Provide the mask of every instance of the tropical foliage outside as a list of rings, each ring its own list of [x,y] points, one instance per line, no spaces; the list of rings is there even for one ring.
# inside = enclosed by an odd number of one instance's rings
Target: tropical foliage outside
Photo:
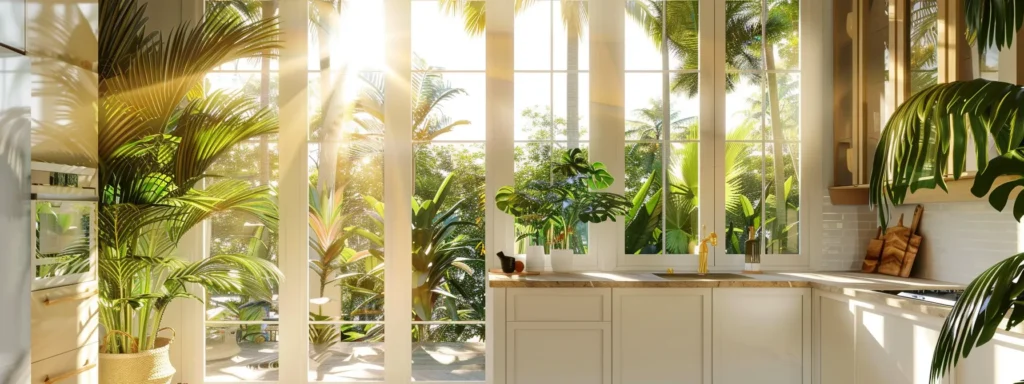
[[[309,214],[311,320],[331,322],[375,322],[371,324],[310,325],[310,341],[319,352],[341,341],[380,341],[383,337],[383,266],[386,260],[383,237],[383,136],[384,77],[374,69],[329,78],[325,73],[344,74],[348,69],[332,55],[324,55],[319,62],[320,74],[311,75]],[[484,263],[484,153],[482,143],[448,143],[436,139],[455,130],[483,126],[449,107],[462,99],[483,97],[453,84],[440,69],[416,57],[413,76],[415,186],[413,213],[414,304],[409,313],[415,321],[484,321]],[[765,61],[774,61],[779,68],[796,68],[799,1],[770,0],[763,32],[760,1],[729,2],[730,38],[730,90],[743,84],[775,90],[745,98],[748,108],[736,112],[743,122],[728,132],[727,160],[728,252],[741,254],[749,225],[773,239],[765,247],[777,253],[797,252],[797,245],[786,232],[797,232],[799,209],[799,82],[797,77],[768,75]],[[675,145],[663,154],[660,148],[635,143],[626,150],[626,253],[689,253],[697,235],[695,221],[699,198],[697,145]],[[625,11],[652,38],[642,43],[660,48],[662,24],[667,20],[669,50],[683,69],[695,65],[697,54],[696,13],[676,6],[692,6],[691,2],[658,2],[634,1]],[[250,253],[274,262],[278,257],[276,234],[273,227],[259,225],[244,214],[215,214],[212,252]],[[272,136],[245,141],[215,163],[212,170],[272,190],[278,175],[276,145]],[[663,123],[661,98],[651,98],[647,107],[626,112],[628,137],[658,139],[669,128],[674,140],[693,140],[699,122],[694,111],[672,108],[668,125]],[[558,182],[548,160],[568,155],[574,147],[586,159],[586,143],[569,146],[534,143],[515,146],[515,188],[540,180]],[[549,105],[537,104],[519,110],[529,141],[549,141],[556,137],[586,137],[585,121],[555,114]],[[276,299],[233,295],[208,301],[209,319],[258,321],[276,318]],[[483,324],[446,324],[414,327],[411,331],[414,341],[454,341],[483,340]],[[345,10],[338,1],[310,1],[311,48],[326,52],[330,48],[319,46]],[[269,71],[232,85],[276,111],[276,75]],[[467,33],[480,39],[485,24],[473,2],[460,2],[465,8],[441,4],[439,10],[463,17]],[[257,22],[262,19],[264,2],[214,2],[242,19]],[[236,335],[240,340],[259,341],[269,338],[265,325],[244,325]],[[670,89],[673,95],[697,94],[694,78],[673,76]],[[585,31],[585,6],[555,26]],[[770,138],[776,126],[780,142],[742,146],[742,141]],[[584,235],[568,243],[577,253],[587,253],[588,241]],[[547,243],[542,232],[520,242]],[[764,33],[772,45],[759,44]],[[580,229],[569,233],[585,234],[585,223]]]

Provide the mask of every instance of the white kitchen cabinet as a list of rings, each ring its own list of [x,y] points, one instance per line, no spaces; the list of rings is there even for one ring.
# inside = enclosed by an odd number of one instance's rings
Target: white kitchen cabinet
[[[929,380],[929,372],[931,360],[941,323],[938,319],[927,318],[906,312],[893,310],[885,305],[876,309],[873,305],[856,306],[857,323],[855,349],[856,383],[861,384],[887,383],[894,384],[927,384]]]
[[[811,331],[811,291],[806,288],[716,288],[713,292],[713,380],[715,384],[742,384],[746,383],[781,384],[810,383],[811,371]]]
[[[612,360],[613,384],[648,383],[711,384],[711,288],[617,288],[613,291],[612,302],[613,313],[612,322],[613,353]]]
[[[847,300],[838,299],[831,296],[822,296],[815,291],[813,304],[815,324],[813,338],[815,342],[814,353],[815,366],[819,368],[815,375],[815,384],[855,384],[855,340],[856,318],[855,307]]]
[[[611,324],[607,322],[511,322],[506,324],[506,382],[510,384],[611,384]]]
[[[956,383],[961,384],[982,383],[1009,384],[1024,380],[1024,357],[1024,339],[1018,335],[1012,335],[1000,332],[987,344],[973,350],[967,358],[960,361],[956,369]]]

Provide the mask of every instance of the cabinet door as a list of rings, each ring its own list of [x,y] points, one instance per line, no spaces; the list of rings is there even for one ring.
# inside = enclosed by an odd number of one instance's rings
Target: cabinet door
[[[1019,363],[1024,361],[1024,339],[1018,335],[1013,336],[999,332],[992,341],[980,347],[973,349],[968,357],[960,361],[956,369],[956,383],[986,383],[1009,384],[1024,379],[1024,365]]]
[[[506,325],[506,366],[507,384],[611,384],[611,325],[607,322],[537,322],[531,323],[511,322]]]
[[[842,384],[854,384],[855,380],[854,371],[856,315],[854,307],[846,300],[833,299],[829,297],[815,295],[815,320],[816,326],[815,337],[817,365],[821,369],[816,375],[818,379],[815,383]]]
[[[869,384],[881,383],[896,384],[928,384],[931,359],[941,325],[936,318],[935,322],[916,321],[905,318],[894,311],[872,309],[871,307],[857,307],[856,351],[856,383]]]
[[[713,357],[714,384],[741,384],[745,383],[782,384],[810,383],[810,289],[800,288],[715,288],[713,292]]]
[[[711,382],[711,289],[637,288],[615,288],[613,292],[613,382],[622,384],[637,383],[663,383],[698,384]]]

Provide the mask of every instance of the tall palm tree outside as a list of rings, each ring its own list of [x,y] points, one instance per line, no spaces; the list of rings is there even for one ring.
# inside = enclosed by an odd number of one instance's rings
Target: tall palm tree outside
[[[579,122],[579,54],[580,44],[583,39],[583,33],[589,21],[589,10],[587,1],[574,0],[558,0],[559,4],[562,23],[566,30],[566,127],[567,148],[579,148],[580,133]],[[465,30],[470,36],[481,36],[486,30],[486,9],[484,1],[466,0],[438,0],[443,11],[451,15],[462,16]],[[539,0],[515,0],[514,9],[517,15],[532,5],[536,4]],[[546,5],[555,0],[544,0],[539,2]]]
[[[726,92],[733,92],[743,79],[738,71],[757,71],[742,74],[757,84],[764,83],[767,89],[767,113],[771,128],[773,158],[776,162],[773,187],[775,199],[780,201],[786,196],[784,159],[786,155],[783,129],[786,125],[780,101],[779,76],[776,72],[776,49],[779,44],[791,44],[795,39],[794,33],[798,30],[799,0],[726,1],[726,65],[729,71],[726,75]],[[694,1],[629,0],[627,4],[627,13],[648,35],[657,48],[666,43],[665,50],[679,59],[679,70],[697,69],[699,58],[699,3]],[[694,73],[677,73],[671,78],[670,91],[692,97],[698,94],[698,75]],[[776,203],[774,226],[777,234],[787,227],[787,203]],[[780,239],[778,252],[787,249],[785,239]],[[779,54],[785,57],[789,47],[781,47]],[[761,130],[750,130],[757,133]]]

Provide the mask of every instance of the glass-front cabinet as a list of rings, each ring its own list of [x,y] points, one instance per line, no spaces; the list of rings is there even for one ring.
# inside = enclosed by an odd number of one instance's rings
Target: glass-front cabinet
[[[1016,63],[1017,48],[1000,51],[993,48],[981,49],[969,45],[963,33],[966,26],[961,2],[953,0],[846,0],[833,2],[833,187],[831,193],[833,204],[867,204],[866,186],[870,180],[876,148],[884,128],[897,107],[922,90],[940,83],[980,78],[1020,83],[1019,69]],[[968,162],[968,176],[976,167]]]

